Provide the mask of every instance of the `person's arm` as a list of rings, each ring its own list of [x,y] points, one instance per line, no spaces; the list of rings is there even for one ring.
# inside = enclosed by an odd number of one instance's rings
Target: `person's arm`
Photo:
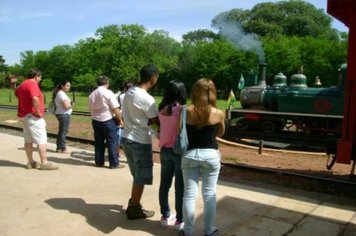
[[[65,100],[63,101],[62,102],[63,108],[67,110],[73,107],[72,106],[72,105],[70,101],[69,100]]]
[[[124,125],[120,110],[120,108],[118,107],[114,108],[113,107],[112,111],[115,116],[115,118],[116,118],[118,122],[118,126],[121,127],[125,126]]]
[[[155,130],[158,132],[159,131],[160,123],[160,122],[158,117],[152,117],[154,118],[150,118],[148,122],[148,126],[149,125]]]
[[[42,117],[43,115],[42,113],[41,115],[39,101],[39,97],[35,97],[37,96],[33,97],[32,98],[32,104],[34,108],[35,111],[33,115],[37,116],[38,117]]]
[[[218,111],[218,115],[220,119],[220,122],[218,124],[217,137],[222,137],[225,131],[225,115],[223,111],[219,110]]]

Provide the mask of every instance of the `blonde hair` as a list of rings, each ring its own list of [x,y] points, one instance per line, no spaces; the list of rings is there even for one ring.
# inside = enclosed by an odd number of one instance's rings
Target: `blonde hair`
[[[208,122],[210,113],[211,111],[211,107],[216,107],[216,103],[217,93],[215,86],[212,80],[204,78],[200,78],[194,85],[192,89],[192,102],[194,106],[194,112],[196,116],[197,122],[201,124],[204,124]]]

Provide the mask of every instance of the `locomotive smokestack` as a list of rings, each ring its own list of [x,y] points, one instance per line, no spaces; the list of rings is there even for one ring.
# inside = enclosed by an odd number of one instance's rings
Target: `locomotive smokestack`
[[[258,84],[254,86],[248,86],[242,89],[240,93],[240,101],[243,108],[259,107],[263,107],[263,102],[264,94],[266,90],[267,87],[266,82],[266,63],[261,63],[259,64],[258,77]]]
[[[268,86],[266,84],[266,68],[267,64],[265,63],[260,63],[259,66],[259,80],[258,85],[260,86],[264,86],[264,87]]]

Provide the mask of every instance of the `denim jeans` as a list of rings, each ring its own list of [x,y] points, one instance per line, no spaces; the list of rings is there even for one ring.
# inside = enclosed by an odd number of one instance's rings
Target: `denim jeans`
[[[182,208],[183,201],[184,185],[181,167],[181,155],[178,155],[173,152],[172,148],[168,148],[162,147],[160,153],[161,171],[160,178],[159,197],[160,209],[162,216],[167,217],[171,214],[170,209],[168,198],[169,196],[169,191],[173,181],[173,177],[175,177],[175,181],[174,185],[175,189],[175,201],[176,219],[181,222],[183,221],[183,217]]]
[[[119,127],[117,127],[117,145],[120,146],[121,146],[122,131],[123,128]]]
[[[110,167],[114,167],[118,166],[119,162],[117,150],[117,127],[115,122],[112,118],[110,120],[103,122],[92,120],[92,125],[94,132],[95,157],[95,162],[96,166],[100,167],[104,166],[105,159],[104,155],[106,146],[108,149],[108,155],[109,159]]]
[[[220,157],[221,155],[219,151],[214,149],[192,149],[183,154],[181,166],[183,175],[185,189],[183,203],[184,229],[185,235],[189,236],[193,234],[195,219],[195,207],[198,191],[198,186],[199,176],[202,180],[202,193],[204,204],[204,235],[209,235],[217,228],[214,226],[216,211],[216,189],[218,177],[220,169]]]
[[[66,137],[69,129],[70,121],[70,115],[68,114],[56,114],[56,117],[59,123],[59,125],[56,143],[57,147],[56,150],[66,150]]]

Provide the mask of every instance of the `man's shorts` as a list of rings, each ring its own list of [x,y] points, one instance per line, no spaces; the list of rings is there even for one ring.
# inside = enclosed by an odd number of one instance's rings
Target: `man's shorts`
[[[33,114],[29,114],[24,117],[20,119],[23,123],[23,127],[24,137],[25,143],[46,144],[47,143],[47,139],[46,124],[44,119],[31,115]]]
[[[125,138],[121,138],[121,144],[128,162],[131,174],[134,179],[134,184],[143,185],[152,185],[153,181],[153,167],[152,148],[152,144],[141,144]]]

